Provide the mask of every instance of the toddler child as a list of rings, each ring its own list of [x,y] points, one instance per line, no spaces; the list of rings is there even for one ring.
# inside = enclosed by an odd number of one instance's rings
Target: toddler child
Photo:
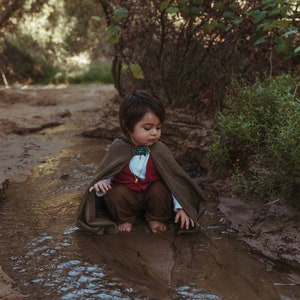
[[[180,224],[180,228],[188,230],[196,226],[199,218],[203,213],[206,207],[206,199],[199,187],[176,162],[169,148],[160,141],[162,127],[165,117],[165,110],[159,99],[146,91],[139,90],[134,92],[126,97],[121,104],[119,112],[119,121],[123,135],[115,139],[101,162],[96,176],[92,181],[81,202],[78,210],[77,225],[81,228],[100,235],[105,232],[114,233],[121,231],[131,232],[138,213],[145,212],[145,218],[152,233],[164,232],[168,229],[166,225],[175,215],[174,222]]]

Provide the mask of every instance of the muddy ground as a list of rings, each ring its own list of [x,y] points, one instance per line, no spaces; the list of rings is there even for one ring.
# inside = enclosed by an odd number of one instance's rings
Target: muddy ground
[[[79,133],[88,139],[95,138],[109,141],[118,133],[116,92],[112,86],[93,86],[81,87],[49,86],[47,87],[18,87],[0,91],[0,138],[1,146],[0,159],[1,163],[0,180],[2,184],[1,197],[4,198],[12,183],[24,182],[30,173],[33,166],[42,163],[45,158],[70,146],[70,141],[51,139],[43,130],[50,128],[56,128],[63,124],[67,124],[74,120],[74,116],[79,112],[86,112],[89,116],[94,113],[93,122]],[[264,263],[266,269],[270,272],[278,266],[300,270],[300,262],[299,209],[279,199],[268,199],[264,201],[240,197],[234,194],[230,189],[228,179],[215,178],[210,169],[209,161],[205,157],[206,148],[209,143],[209,131],[213,125],[213,120],[205,119],[200,120],[194,113],[183,110],[169,111],[168,116],[164,130],[163,141],[167,143],[174,152],[177,159],[202,187],[204,191],[212,202],[209,206],[208,215],[211,206],[216,208],[220,214],[217,219],[219,223],[233,231],[234,237],[240,241],[242,247],[246,247],[251,255],[259,255],[259,259]],[[13,291],[13,281],[0,270],[0,280],[3,284],[0,289],[0,299],[18,299],[18,295]],[[292,284],[299,288],[300,277],[294,275]],[[68,174],[61,174],[61,180],[67,179]],[[41,133],[40,138],[33,137],[34,133]],[[106,238],[112,247],[114,242]],[[165,266],[167,274],[171,266]]]

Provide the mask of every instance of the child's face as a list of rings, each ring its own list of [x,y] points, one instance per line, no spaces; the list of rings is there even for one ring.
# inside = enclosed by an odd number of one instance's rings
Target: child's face
[[[134,145],[139,146],[151,146],[159,140],[161,135],[161,130],[162,124],[161,124],[159,119],[150,111],[149,110],[142,118],[134,127],[132,132],[130,132],[130,138]]]

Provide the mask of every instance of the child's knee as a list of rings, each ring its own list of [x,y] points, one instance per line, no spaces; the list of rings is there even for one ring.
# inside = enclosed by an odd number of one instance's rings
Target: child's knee
[[[164,182],[161,180],[153,182],[149,188],[151,189],[151,195],[157,197],[171,197],[171,193]]]
[[[105,197],[106,202],[109,206],[112,204],[117,205],[124,204],[125,204],[129,201],[126,199],[131,199],[132,195],[130,190],[126,185],[122,184],[115,184],[117,185],[113,185],[111,190],[108,191]]]

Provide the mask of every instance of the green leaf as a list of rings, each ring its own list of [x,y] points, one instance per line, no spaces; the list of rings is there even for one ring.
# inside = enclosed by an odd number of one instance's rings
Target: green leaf
[[[130,67],[130,69],[132,73],[134,78],[138,79],[142,79],[144,78],[144,74],[142,69],[140,65],[136,64],[131,64]]]
[[[205,22],[203,25],[203,29],[205,33],[210,33],[216,28],[218,23],[214,20],[210,21],[212,22]]]
[[[196,7],[191,7],[190,10],[190,14],[194,16],[199,15],[203,10],[203,8],[199,7],[200,8]]]
[[[214,9],[221,10],[223,10],[224,6],[224,2],[223,1],[219,1],[214,4]]]
[[[110,25],[108,29],[109,34],[112,35],[118,35],[120,33],[121,29],[121,27],[119,26],[114,25]]]
[[[274,16],[280,14],[282,13],[280,12],[282,12],[280,8],[276,8],[274,9],[267,14],[270,16]]]
[[[268,35],[265,35],[261,37],[257,40],[256,41],[254,44],[254,45],[258,45],[264,43],[268,37]]]
[[[129,68],[130,67],[126,64],[123,64],[121,70],[122,73],[125,73]]]
[[[275,39],[275,44],[274,48],[278,53],[282,53],[287,54],[289,50],[289,45],[285,40],[281,39],[277,38],[279,39]]]
[[[243,19],[241,18],[235,18],[233,19],[233,23],[235,23],[237,25],[241,24],[243,21]]]
[[[119,42],[119,36],[114,35],[110,35],[112,36],[109,36],[108,41],[108,43],[115,45],[116,44]]]
[[[216,28],[219,29],[225,29],[226,27],[227,26],[223,23],[219,22],[216,23]]]
[[[272,0],[267,0],[269,1],[262,1],[262,5],[263,9],[268,10],[273,8],[276,7],[276,1]]]
[[[122,19],[123,18],[127,18],[128,16],[128,10],[125,8],[119,8],[115,10],[113,15],[112,20],[115,24],[116,23]]]
[[[227,19],[231,19],[235,17],[235,14],[233,12],[229,11],[225,11],[223,14],[223,17]]]
[[[166,0],[162,2],[160,6],[160,9],[159,9],[161,12],[167,9],[170,3],[170,0]]]
[[[265,20],[265,21],[257,26],[257,30],[260,31],[260,30],[263,31],[268,31],[272,29],[277,28],[277,25],[273,22],[272,22],[269,20]]]
[[[229,6],[229,8],[234,9],[232,10],[239,9],[240,8],[240,4],[236,1],[233,1]]]
[[[258,23],[264,19],[265,19],[266,15],[267,15],[267,11],[252,11],[251,14],[254,20],[254,23]]]
[[[298,30],[296,29],[292,29],[286,32],[282,35],[281,36],[281,37],[285,37],[289,35],[296,34],[298,33]]]
[[[125,8],[119,8],[114,11],[114,16],[121,18],[127,18],[129,14],[128,10]]]
[[[92,20],[97,22],[101,21],[101,18],[98,16],[92,16],[91,18]]]
[[[109,36],[108,41],[111,44],[117,44],[119,41],[119,37],[121,32],[121,28],[120,26],[110,25],[108,29]]]
[[[294,49],[294,53],[296,53],[300,52],[300,46],[299,46]]]
[[[174,14],[178,12],[179,12],[179,8],[177,7],[168,7],[166,10],[166,12],[170,14]]]

